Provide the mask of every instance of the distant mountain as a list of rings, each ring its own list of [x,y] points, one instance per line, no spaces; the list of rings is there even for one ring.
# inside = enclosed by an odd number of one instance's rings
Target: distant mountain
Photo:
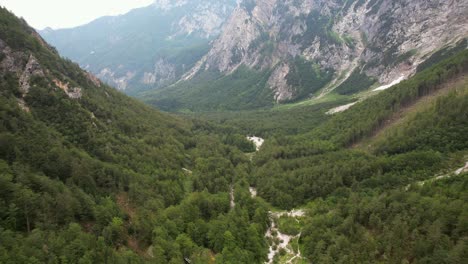
[[[173,82],[178,79],[196,63],[209,49],[209,42],[218,36],[225,21],[230,15],[236,6],[236,0],[196,0],[192,1],[182,0],[171,1],[163,0],[157,0],[150,6],[133,10],[124,15],[112,17],[103,17],[83,26],[77,28],[56,30],[46,29],[39,32],[45,39],[51,43],[65,56],[77,62],[86,69],[92,72],[107,83],[119,89],[131,94],[139,90],[164,86]]]
[[[406,79],[417,71],[419,65],[430,58],[435,52],[456,47],[463,49],[467,47],[468,25],[466,18],[468,7],[467,1],[417,0],[307,0],[303,1],[285,0],[245,0],[233,13],[226,24],[221,35],[213,43],[210,50],[182,79],[177,85],[144,96],[150,102],[168,110],[199,109],[219,109],[254,108],[284,102],[296,101],[314,96],[321,96],[332,91],[346,95],[365,90],[375,83],[387,84],[399,79]],[[229,76],[236,76],[235,81]],[[219,94],[227,95],[214,97]]]
[[[466,18],[468,3],[462,0],[447,1],[439,0],[303,0],[270,0],[216,1],[208,0],[180,1],[156,1],[152,6],[135,10],[123,16],[99,19],[87,25],[72,29],[42,32],[43,36],[61,52],[112,85],[163,109],[172,111],[227,110],[250,109],[270,107],[278,103],[294,102],[313,97],[321,97],[332,92],[341,95],[348,96],[368,90],[372,86],[386,85],[413,76],[423,62],[426,66],[446,57],[440,54],[452,54],[449,50],[458,51],[467,47],[468,25]]]

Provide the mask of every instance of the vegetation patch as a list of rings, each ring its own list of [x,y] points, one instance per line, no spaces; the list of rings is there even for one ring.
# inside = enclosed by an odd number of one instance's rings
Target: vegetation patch
[[[358,68],[357,67],[352,73],[343,83],[333,90],[337,93],[341,95],[349,95],[357,93],[361,91],[366,90],[373,85],[376,81],[376,79],[368,76]]]
[[[310,96],[322,88],[333,79],[334,71],[331,69],[327,69],[323,70],[319,65],[304,59],[299,56],[297,56],[294,60],[291,68],[289,73],[286,77],[288,85],[292,86],[295,90],[295,97],[290,101],[295,101],[306,98]]]
[[[296,236],[300,233],[301,227],[301,223],[297,218],[284,215],[282,215],[277,219],[278,227],[279,231],[284,234],[286,234],[292,236]]]

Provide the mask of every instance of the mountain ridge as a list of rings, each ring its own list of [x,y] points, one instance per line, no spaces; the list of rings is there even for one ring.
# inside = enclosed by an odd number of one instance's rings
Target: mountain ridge
[[[239,76],[238,68],[245,67],[260,79],[265,71],[269,71],[267,81],[260,83],[248,83],[244,90],[256,89],[257,93],[263,94],[263,98],[255,98],[264,107],[313,98],[320,98],[335,91],[340,94],[351,95],[364,91],[376,83],[383,85],[412,76],[418,71],[419,65],[430,59],[440,50],[466,48],[468,35],[467,24],[462,15],[468,11],[468,5],[463,1],[402,1],[398,2],[382,0],[352,1],[332,1],[310,0],[299,3],[292,1],[258,0],[245,2],[237,7],[224,27],[223,33],[214,41],[210,50],[177,84],[168,87],[143,93],[141,97],[148,102],[169,111],[179,111],[183,108],[209,110],[210,106],[202,105],[197,108],[197,101],[205,94],[214,94],[224,86],[222,82],[216,87],[210,87],[209,79],[203,83],[209,72],[214,72],[216,77],[210,80],[216,82],[233,74]],[[238,92],[244,102],[251,101],[250,93]],[[211,109],[215,109],[224,103],[213,97]],[[246,2],[250,3],[250,10],[245,6]],[[239,83],[240,88],[246,85]]]
[[[214,97],[202,105],[196,105],[200,98],[214,96],[224,90],[213,85],[234,87],[227,94],[235,93],[233,102],[228,100],[227,105],[239,105],[238,109],[231,106],[224,107],[231,110],[271,107],[276,104],[294,102],[316,97],[320,98],[337,90],[349,96],[365,90],[376,83],[386,85],[398,79],[406,79],[415,74],[419,65],[430,59],[432,54],[452,46],[466,45],[468,26],[463,16],[468,10],[468,4],[461,0],[448,1],[434,0],[429,1],[351,0],[318,0],[294,1],[264,0],[224,1],[217,5],[208,0],[199,0],[188,6],[189,1],[180,0],[175,2],[157,0],[152,7],[160,6],[160,13],[147,7],[143,17],[161,16],[173,12],[192,12],[191,19],[196,22],[186,23],[187,16],[167,16],[172,33],[166,33],[166,38],[170,38],[182,29],[182,38],[171,44],[179,48],[168,47],[159,49],[158,54],[153,57],[154,51],[144,52],[141,58],[134,56],[124,59],[112,58],[101,52],[100,61],[89,59],[89,55],[64,52],[104,80],[127,92],[161,108],[168,111],[203,110],[223,108],[224,99]],[[128,45],[118,51],[111,49],[113,55],[137,54],[136,50],[148,50],[149,44],[139,41],[138,45]],[[59,50],[65,51],[61,39],[67,39],[65,32],[56,32],[52,35],[44,32],[45,38],[59,46]],[[206,32],[204,24],[216,21],[215,33],[195,39],[191,37],[192,31]],[[69,33],[85,38],[92,35],[78,33],[79,29],[70,29]],[[228,81],[234,73],[238,80],[228,85],[219,79]],[[131,19],[123,23],[127,27],[135,27],[135,22]],[[89,25],[87,30],[99,32],[94,25]],[[104,64],[110,61],[115,62],[113,67]],[[121,37],[132,35],[123,31]],[[251,81],[255,74],[258,81]],[[223,14],[213,16],[216,11]],[[77,47],[72,42],[69,47]],[[356,82],[357,78],[366,81]],[[93,48],[86,48],[89,53]],[[350,82],[355,86],[349,88]]]
[[[187,1],[183,0],[173,1],[162,1],[158,0],[149,6],[132,10],[124,15],[99,18],[85,25],[75,28],[68,29],[40,31],[44,38],[58,48],[64,56],[71,58],[109,84],[134,95],[140,89],[146,89],[150,87],[158,87],[172,82],[187,70],[207,49],[211,40],[218,35],[225,18],[235,5],[235,0],[227,0],[219,1],[205,0]]]

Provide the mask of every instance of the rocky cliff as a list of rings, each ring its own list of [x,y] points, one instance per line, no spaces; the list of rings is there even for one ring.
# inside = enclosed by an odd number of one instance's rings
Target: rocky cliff
[[[376,78],[381,84],[387,84],[398,78],[406,78],[415,73],[417,66],[437,50],[454,44],[468,36],[468,23],[466,19],[468,12],[468,2],[461,0],[403,0],[399,1],[387,0],[249,0],[238,6],[224,27],[221,35],[213,44],[209,52],[184,76],[184,80],[189,80],[204,71],[214,70],[226,74],[232,73],[242,65],[258,70],[271,69],[272,73],[267,83],[268,88],[274,90],[274,99],[279,102],[294,99],[299,93],[290,72],[297,67],[297,57],[321,70],[333,71],[333,78],[327,84],[320,87],[313,87],[315,83],[308,85],[308,96],[314,93],[319,96],[332,90],[346,80],[354,71],[371,78]]]
[[[41,32],[62,54],[76,61],[108,83],[130,94],[139,96],[160,107],[162,101],[166,110],[183,109],[199,109],[198,105],[203,101],[203,109],[224,108],[235,111],[235,105],[248,105],[253,108],[323,96],[333,91],[340,94],[348,95],[365,91],[380,84],[384,87],[413,75],[424,64],[435,61],[434,57],[440,57],[441,50],[447,50],[451,47],[466,48],[468,33],[468,2],[463,0],[281,0],[192,0],[156,0],[152,6],[135,10],[123,16],[98,19],[90,24],[79,28],[54,31],[48,30]],[[227,101],[234,97],[236,101],[231,100],[230,107],[225,107]]]

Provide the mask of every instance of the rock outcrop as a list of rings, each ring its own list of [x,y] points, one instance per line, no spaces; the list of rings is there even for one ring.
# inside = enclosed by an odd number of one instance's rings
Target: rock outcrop
[[[39,63],[36,58],[32,55],[30,55],[29,59],[19,79],[19,86],[20,92],[24,95],[28,93],[30,88],[30,83],[31,77],[36,76],[43,77],[45,76],[40,64]]]
[[[13,51],[4,41],[0,39],[0,54],[2,59],[0,61],[0,76],[4,76],[6,73],[10,73],[18,78],[18,88],[21,95],[18,99],[17,97],[18,106],[24,111],[29,112],[30,110],[25,101],[24,98],[29,92],[31,87],[31,78],[36,76],[41,77],[45,76],[43,69],[38,61],[31,53],[28,57],[28,53],[17,51]]]
[[[266,82],[267,91],[258,91],[272,101],[283,102],[304,99],[311,96],[323,96],[337,88],[356,72],[385,86],[400,78],[407,78],[415,73],[419,65],[440,49],[458,44],[460,40],[468,37],[468,2],[464,0],[301,0],[192,0],[157,0],[151,6],[133,11],[121,17],[103,18],[80,28],[55,31],[43,30],[44,37],[65,55],[75,60],[109,84],[133,94],[150,89],[168,92],[172,84],[191,80],[203,73],[218,73],[223,77],[233,73],[243,65],[253,71],[270,74]],[[177,97],[168,101],[177,101]],[[196,81],[197,86],[203,85]]]
[[[69,83],[64,83],[61,81],[57,79],[54,79],[53,81],[55,85],[56,86],[65,92],[69,98],[74,99],[80,99],[82,96],[82,89],[78,87],[69,87]]]

